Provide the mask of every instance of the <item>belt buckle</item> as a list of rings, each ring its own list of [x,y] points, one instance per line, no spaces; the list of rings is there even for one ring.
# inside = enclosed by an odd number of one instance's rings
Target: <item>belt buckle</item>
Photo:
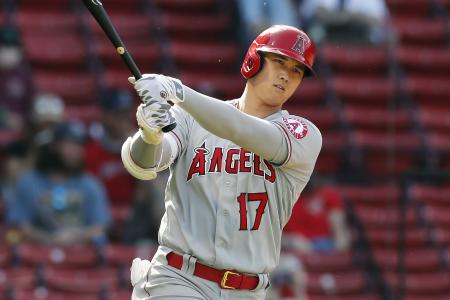
[[[220,284],[221,288],[226,289],[236,289],[235,287],[229,286],[227,284],[228,276],[231,275],[241,275],[238,273],[230,271],[226,271],[223,276]]]

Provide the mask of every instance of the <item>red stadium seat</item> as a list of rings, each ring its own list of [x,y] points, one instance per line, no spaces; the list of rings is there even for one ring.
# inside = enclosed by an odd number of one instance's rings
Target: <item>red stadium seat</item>
[[[335,129],[339,126],[339,121],[338,117],[337,112],[326,107],[309,107],[303,108],[299,105],[291,106],[292,104],[288,102],[288,106],[286,107],[291,114],[303,117],[311,121],[323,132]]]
[[[419,119],[422,124],[428,131],[433,132],[439,132],[446,133],[450,131],[450,107],[429,107],[425,106],[418,110],[418,115]]]
[[[37,35],[50,34],[54,35],[69,34],[70,32],[75,33],[79,32],[81,23],[76,14],[68,12],[36,11],[19,11],[15,16],[15,20],[18,27],[23,34],[30,34]]]
[[[136,11],[140,11],[144,9],[143,2],[145,1],[139,0],[129,0],[125,1],[121,0],[106,0],[108,1],[104,1],[103,5],[104,5],[106,10],[113,13],[118,12],[123,13],[124,11],[128,11],[132,12]]]
[[[337,272],[349,271],[353,268],[352,262],[353,258],[353,253],[350,251],[334,251],[336,252],[324,253],[313,253],[309,254],[301,255],[301,260],[305,265],[306,271],[314,273]]]
[[[396,89],[394,84],[391,80],[382,78],[368,78],[351,76],[336,76],[333,81],[333,89],[337,96],[345,103],[357,103],[358,105],[385,106],[389,104],[394,98],[396,93]]]
[[[448,99],[450,99],[450,91],[447,77],[433,77],[422,75],[420,76],[410,76],[406,78],[404,85],[407,93],[412,97],[415,102],[422,104],[428,105],[433,104],[448,107]]]
[[[31,244],[24,244],[19,245],[18,250],[17,248],[19,258],[22,263],[35,266],[41,264],[52,265],[62,267],[71,267],[75,268],[86,267],[92,267],[96,265],[97,261],[97,254],[95,248],[88,246],[77,246],[64,248],[58,247],[43,246]]]
[[[85,67],[87,64],[87,51],[84,43],[79,35],[41,35],[27,34],[22,37],[26,55],[33,67],[38,67],[44,69],[64,69]]]
[[[157,44],[150,39],[146,39],[144,40],[131,40],[126,42],[127,49],[131,54],[137,65],[143,70],[152,70],[156,72],[161,55],[161,49]],[[121,57],[116,51],[110,41],[105,37],[99,37],[94,42],[94,50],[100,59],[106,69],[110,70],[111,69],[128,70]],[[125,82],[128,76],[128,74],[125,78]]]
[[[6,266],[10,263],[11,255],[11,248],[7,245],[2,243],[1,245],[0,243],[0,267],[2,268]]]
[[[398,249],[400,243],[400,231],[396,229],[394,231],[390,228],[369,228],[371,227],[365,229],[365,234],[369,242],[373,247],[380,248],[393,247]],[[424,247],[428,240],[427,231],[423,228],[411,227],[407,228],[404,241],[408,248],[417,248]]]
[[[47,268],[44,273],[45,281],[48,287],[56,291],[62,291],[74,293],[99,293],[106,289],[117,289],[119,280],[118,270],[114,268],[88,269],[75,270],[71,269],[65,269]]]
[[[148,40],[152,40],[151,32],[154,27],[154,23],[152,19],[149,15],[138,12],[130,13],[126,13],[122,11],[120,13],[118,12],[109,13],[110,18],[120,36],[124,41],[127,46],[129,42],[137,39],[139,40],[143,39]],[[87,12],[86,12],[85,16],[89,29],[95,38],[100,38],[105,36],[104,32],[95,19]],[[129,4],[127,2],[120,1],[127,5]]]
[[[55,11],[67,12],[73,10],[73,5],[72,7],[73,1],[71,0],[49,0],[43,1],[25,0],[18,1],[18,7],[19,11],[40,11],[44,12]]]
[[[245,86],[245,81],[240,75],[232,74],[234,75],[226,74],[212,74],[208,72],[203,73],[186,71],[181,71],[178,77],[182,82],[188,86],[195,88],[201,87],[207,87],[209,86],[215,89],[227,99],[233,99],[241,96]]]
[[[353,74],[357,73],[372,74],[378,74],[383,73],[387,70],[388,60],[387,51],[384,47],[366,46],[345,46],[331,43],[327,43],[322,45],[321,49],[323,60],[333,68],[334,72],[339,73]]]
[[[34,81],[39,92],[45,92],[54,93],[62,97],[67,105],[92,103],[92,99],[95,99],[96,92],[95,79],[93,75],[89,73],[77,72],[59,72],[39,71],[35,70],[33,76]]]
[[[122,300],[130,298],[132,291],[124,289],[119,290],[115,291],[109,293],[108,298],[110,300]]]
[[[408,45],[446,45],[448,33],[447,30],[447,23],[445,19],[429,19],[413,18],[415,19],[407,18],[395,18],[393,21],[393,27],[401,44]]]
[[[35,268],[21,267],[15,267],[13,268],[0,268],[0,292],[4,292],[8,288],[14,287],[19,288],[28,289],[36,286],[37,280],[37,276]]]
[[[195,13],[208,12],[214,9],[216,4],[216,0],[192,0],[188,1],[180,0],[157,0],[153,1],[158,8],[165,11],[167,10],[183,12],[190,12]]]
[[[428,143],[434,151],[445,152],[450,152],[450,136],[446,133],[429,133],[427,137]]]
[[[407,251],[404,259],[405,265],[407,272],[420,272],[438,270],[441,265],[441,261],[437,249],[433,248],[417,248],[413,249],[407,249]],[[375,248],[374,255],[376,263],[384,270],[391,270],[393,271],[398,269],[399,260],[399,252],[398,248],[385,249]]]
[[[450,187],[437,186],[420,184],[416,184],[409,187],[408,192],[408,197],[411,199],[435,206],[446,206],[450,207]]]
[[[364,186],[341,186],[339,189],[342,195],[347,201],[351,202],[353,206],[397,206],[400,198],[400,189],[397,185],[389,184],[382,185],[376,184],[378,185]]]
[[[308,298],[308,299],[313,300],[379,300],[380,298],[381,297],[377,294],[368,294],[364,292],[360,294],[350,295],[338,296],[332,295],[326,296],[328,295],[314,295]]]
[[[229,70],[235,67],[239,54],[239,49],[237,45],[220,43],[206,43],[178,42],[174,41],[169,44],[169,53],[173,60],[180,68],[197,70],[200,68],[204,68],[209,70],[212,72],[223,72],[224,69]]]
[[[387,0],[386,3],[389,9],[390,14],[394,16],[398,16],[409,17],[413,16],[418,17],[426,17],[429,13],[431,8],[430,1],[426,0]]]
[[[204,15],[180,13],[162,13],[160,17],[160,22],[163,28],[171,38],[172,40],[187,41],[199,41],[203,42],[212,40],[216,41],[220,41],[223,39],[223,35],[230,25],[230,18],[226,15],[204,14]]]
[[[389,228],[393,229],[399,227],[401,220],[400,215],[400,211],[398,207],[381,208],[377,207],[368,207],[360,206],[355,208],[356,215],[366,228],[372,229],[373,228]],[[410,208],[407,210],[406,217],[406,222],[407,226],[413,226],[417,224],[417,217],[414,210]]]
[[[450,299],[450,293],[446,292],[443,292],[445,293],[434,295],[433,295],[431,299],[429,295],[405,295],[404,300],[431,300],[429,299],[438,300],[446,300]]]
[[[309,274],[308,279],[308,292],[312,295],[344,295],[359,294],[366,289],[366,280],[363,272],[359,271],[352,271],[337,273],[315,273]]]
[[[296,106],[300,108],[305,108],[311,106],[317,106],[322,105],[325,101],[326,93],[326,89],[325,82],[318,78],[310,79],[312,78],[305,78],[300,85],[291,97],[289,101],[286,103],[287,107]]]
[[[405,280],[405,288],[406,294],[415,295],[420,295],[432,297],[428,299],[434,299],[432,295],[437,295],[449,292],[450,288],[450,282],[449,273],[442,271],[434,271],[436,272],[418,273],[407,273]],[[387,272],[385,277],[390,285],[396,290],[399,286],[399,280],[397,272]]]
[[[86,293],[81,297],[78,295],[71,292],[58,292],[46,289],[47,288],[39,287],[38,288],[25,290],[23,289],[18,289],[14,291],[14,300],[28,300],[32,299],[41,300],[81,300],[79,299],[88,300],[96,300],[100,299],[100,293]]]
[[[450,207],[448,206],[437,206],[427,205],[424,210],[424,216],[427,222],[437,227],[446,228],[450,228],[450,217],[449,219]]]
[[[109,244],[105,249],[105,254],[106,262],[111,265],[116,266],[123,266],[130,267],[134,258],[139,257],[143,259],[151,259],[156,251],[156,247],[151,245],[139,246],[131,246],[119,244]]]
[[[350,106],[348,107],[344,107],[344,118],[352,127],[357,129],[388,130],[393,129],[397,130],[402,129],[411,128],[413,123],[412,117],[407,109],[390,110],[388,107],[377,107],[373,108],[369,107],[364,107]]]
[[[440,48],[430,47],[404,46],[399,46],[396,51],[396,59],[399,64],[405,68],[407,72],[418,74],[427,73],[434,75],[438,73],[443,75],[447,74],[450,67],[450,51],[444,47]]]

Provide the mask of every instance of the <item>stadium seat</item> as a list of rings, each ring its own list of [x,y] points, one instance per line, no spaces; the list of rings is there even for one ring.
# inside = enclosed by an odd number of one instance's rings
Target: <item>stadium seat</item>
[[[8,288],[14,287],[23,289],[27,289],[35,287],[37,282],[37,274],[35,268],[23,267],[13,267],[9,268],[0,268],[0,293],[2,293]]]
[[[129,268],[134,258],[139,257],[143,259],[151,259],[156,251],[156,247],[151,245],[136,246],[132,246],[120,244],[108,244],[105,249],[105,257],[106,261],[109,265],[116,266],[124,266]]]
[[[230,20],[227,15],[219,14],[202,14],[204,15],[181,13],[162,13],[160,17],[160,23],[165,32],[167,33],[171,40],[198,42],[215,41],[222,41],[227,30],[230,24]]]
[[[287,107],[296,106],[303,108],[321,106],[325,105],[326,93],[327,93],[326,88],[325,82],[319,78],[305,78],[286,104]]]
[[[42,264],[47,265],[51,265],[61,267],[70,267],[75,268],[88,267],[92,267],[96,265],[98,256],[96,251],[93,247],[87,246],[78,246],[62,248],[58,247],[45,246],[23,243],[17,249],[17,253],[21,263],[28,265],[35,266]]]
[[[450,210],[450,206],[447,205],[445,206],[427,205],[424,209],[424,216],[425,220],[431,224],[437,226],[435,227],[449,228],[450,230],[450,220],[449,216]]]
[[[158,65],[162,55],[160,46],[149,38],[148,38],[143,40],[130,40],[126,42],[127,49],[140,69],[142,69],[144,73],[149,73],[150,71],[155,72],[159,69]],[[94,45],[93,49],[103,65],[105,69],[109,70],[113,69],[124,70],[128,70],[121,57],[116,51],[114,47],[108,39],[104,36],[100,36],[94,40]],[[124,78],[126,82],[128,75]]]
[[[386,107],[373,107],[348,106],[343,108],[344,120],[349,123],[349,125],[356,129],[362,129],[381,130],[385,131],[390,130],[400,130],[412,127],[413,123],[411,114],[405,109],[401,109],[393,110]]]
[[[127,46],[129,42],[138,39],[152,40],[152,31],[155,26],[154,21],[149,15],[138,12],[126,12],[128,13],[122,12],[115,12],[109,13],[110,18],[120,36]],[[87,12],[86,12],[85,16],[89,30],[95,39],[105,37],[105,33],[94,18]],[[125,5],[129,5],[127,1]]]
[[[446,133],[429,133],[427,137],[427,140],[429,144],[434,151],[443,152],[450,152],[450,136]]]
[[[42,35],[45,34],[57,35],[73,33],[78,33],[80,29],[80,21],[76,14],[69,12],[36,11],[19,11],[15,16],[15,21],[20,31],[24,34]]]
[[[353,265],[353,253],[350,251],[334,251],[336,252],[322,253],[316,253],[304,254],[300,255],[301,259],[305,266],[307,272],[317,273],[321,273],[332,272],[332,273],[339,272],[348,271],[354,268]]]
[[[216,0],[192,0],[188,1],[180,0],[153,0],[154,4],[161,10],[166,11],[168,10],[173,11],[193,13],[201,13],[208,12],[214,9],[216,4]]]
[[[388,57],[386,47],[366,46],[346,46],[330,43],[326,43],[321,46],[320,50],[323,61],[333,68],[333,72],[340,74],[349,74],[347,75],[358,73],[378,75],[385,73],[388,65]]]
[[[426,0],[387,0],[386,3],[388,7],[390,14],[397,17],[411,17],[411,16],[424,18],[429,14],[431,9],[431,5],[430,1]]]
[[[365,229],[364,233],[368,240],[371,246],[378,249],[382,248],[391,247],[398,249],[401,242],[400,237],[400,232],[398,228],[393,229],[389,228],[383,228],[369,227]],[[424,228],[414,227],[407,227],[405,234],[404,241],[406,245],[409,249],[422,248],[426,245],[429,240],[426,230]]]
[[[431,300],[429,299],[438,300],[446,300],[450,299],[450,293],[444,292],[445,293],[434,295],[433,295],[431,299],[429,295],[405,295],[404,300]]]
[[[81,298],[80,295],[75,294],[71,292],[61,292],[49,290],[43,287],[39,287],[32,289],[15,289],[14,294],[13,300],[28,300],[32,299],[37,300],[81,300],[79,299],[88,300],[96,300],[100,299],[100,293],[84,293]]]
[[[41,35],[27,34],[22,36],[25,52],[29,61],[33,67],[46,70],[53,69],[57,70],[72,69],[79,69],[87,66],[87,50],[83,41],[80,35]]]
[[[425,73],[433,75],[439,74],[446,75],[450,69],[450,52],[446,47],[438,48],[435,47],[401,46],[396,49],[396,61],[409,73],[413,73],[419,75]]]
[[[72,10],[74,6],[73,5],[73,0],[48,0],[44,1],[26,0],[19,0],[17,5],[19,11],[35,11],[33,12],[40,11],[45,12],[54,11],[67,12]]]
[[[314,295],[308,298],[308,299],[313,300],[378,300],[380,299],[380,295],[373,293],[375,294],[371,294],[364,292],[360,294],[350,295],[337,296],[335,295]]]
[[[34,70],[33,77],[38,92],[45,92],[54,93],[62,97],[67,105],[76,104],[83,104],[92,103],[93,99],[96,99],[96,83],[94,75],[88,72],[62,72],[48,71]],[[124,81],[126,81],[127,76]]]
[[[359,206],[355,208],[356,215],[363,224],[365,228],[386,228],[397,229],[400,224],[401,220],[400,215],[400,211],[398,207],[381,208],[377,207],[369,207]],[[411,227],[417,225],[417,216],[415,212],[412,208],[408,208],[406,215],[406,224]]]
[[[439,132],[446,133],[450,131],[450,104],[449,107],[433,107],[423,106],[418,109],[418,116],[419,120],[424,127],[426,129],[430,132]]]
[[[169,54],[178,67],[182,69],[190,69],[195,70],[202,69],[206,69],[212,72],[220,73],[226,70],[231,70],[236,69],[236,67],[239,55],[239,49],[237,45],[230,43],[225,44],[223,43],[203,43],[181,42],[173,41],[169,43]]]
[[[394,30],[401,44],[406,45],[428,45],[443,46],[446,44],[448,35],[447,28],[447,23],[445,19],[438,19],[440,18],[433,19],[411,18],[394,18],[392,21]]]
[[[354,206],[377,206],[381,207],[386,206],[397,206],[400,198],[400,189],[398,185],[392,184],[377,184],[375,185],[366,186],[360,185],[344,185],[339,187],[339,191],[346,201],[350,202]]]
[[[87,269],[81,269],[77,270],[53,268],[46,268],[44,272],[44,280],[49,288],[56,291],[62,291],[80,294],[89,293],[99,293],[108,289],[117,289],[119,281],[119,274],[117,269],[113,268]]]
[[[1,243],[0,246],[0,267],[3,268],[7,266],[10,262],[11,256],[11,249],[8,245]]]
[[[429,76],[423,75],[419,75],[413,76],[411,75],[406,78],[404,83],[405,91],[411,96],[413,101],[419,104],[430,105],[439,105],[442,107],[448,107],[448,99],[450,99],[450,91],[448,83],[448,77]]]
[[[332,83],[335,94],[346,104],[351,103],[360,105],[375,106],[387,106],[392,101],[393,101],[396,94],[396,88],[392,80],[381,78],[370,78],[351,76],[345,76],[341,75],[334,78]]]
[[[209,72],[201,72],[181,71],[178,77],[184,84],[195,89],[209,86],[216,90],[226,99],[234,99],[241,96],[245,86],[245,81],[240,74],[212,74]]]
[[[352,271],[336,273],[310,273],[308,277],[308,292],[312,295],[344,295],[359,294],[364,291],[367,287],[366,279],[364,274],[362,271],[352,270]]]
[[[430,247],[426,248],[417,248],[411,249],[407,248],[404,260],[404,266],[407,272],[421,272],[439,270],[442,263],[438,253],[437,249]],[[394,271],[398,269],[399,259],[399,252],[398,248],[374,248],[374,254],[375,260],[379,267],[380,267],[384,270],[389,270]]]
[[[450,207],[450,187],[439,186],[437,185],[415,184],[408,187],[408,197],[413,200],[420,201],[423,203],[429,204],[435,206],[446,206]]]
[[[405,282],[405,290],[406,294],[411,295],[419,295],[431,297],[428,299],[434,299],[433,296],[449,292],[450,288],[450,280],[448,272],[444,271],[434,271],[436,272],[416,273],[406,273]],[[390,285],[394,290],[398,289],[399,285],[399,278],[397,272],[387,272],[385,277]]]

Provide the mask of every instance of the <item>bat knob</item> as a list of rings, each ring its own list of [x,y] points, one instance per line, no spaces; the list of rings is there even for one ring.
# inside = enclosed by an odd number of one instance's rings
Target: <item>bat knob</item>
[[[172,124],[166,126],[162,128],[162,131],[166,133],[172,131],[177,125],[176,123],[172,123]]]

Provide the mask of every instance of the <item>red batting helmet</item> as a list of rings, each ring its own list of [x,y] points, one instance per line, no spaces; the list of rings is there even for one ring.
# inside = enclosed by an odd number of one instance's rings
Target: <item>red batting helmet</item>
[[[261,69],[261,57],[258,52],[267,52],[279,54],[293,59],[299,62],[305,66],[305,76],[310,76],[314,74],[312,67],[314,62],[315,52],[315,47],[313,42],[305,32],[294,27],[285,25],[274,25],[264,31],[254,40],[249,48],[241,68],[242,75],[247,79],[255,75]]]

